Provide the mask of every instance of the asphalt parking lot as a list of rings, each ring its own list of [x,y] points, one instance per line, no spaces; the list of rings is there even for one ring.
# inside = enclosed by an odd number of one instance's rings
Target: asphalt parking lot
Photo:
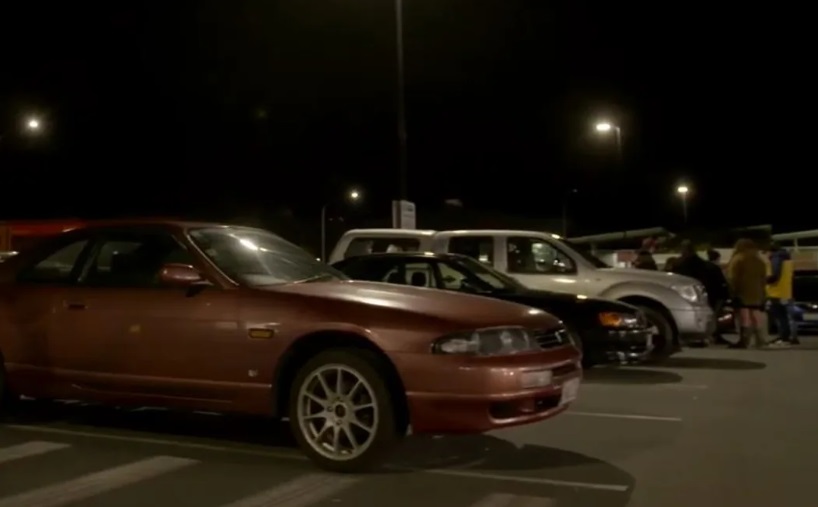
[[[335,476],[318,471],[298,453],[284,430],[269,421],[204,414],[177,414],[154,410],[119,410],[73,404],[33,402],[0,425],[0,507],[55,507],[65,505],[84,507],[222,507],[323,507],[344,505],[366,507],[590,507],[760,506],[814,507],[814,463],[818,456],[818,442],[813,438],[818,419],[818,339],[809,338],[800,349],[768,351],[740,351],[715,348],[689,350],[661,365],[595,369],[587,373],[580,399],[568,413],[543,423],[475,437],[409,438],[386,472],[366,476]]]

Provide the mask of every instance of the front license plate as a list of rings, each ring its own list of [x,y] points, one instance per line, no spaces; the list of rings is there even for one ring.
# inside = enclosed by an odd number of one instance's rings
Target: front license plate
[[[803,316],[803,320],[808,321],[818,321],[818,313],[804,313]]]
[[[580,383],[580,379],[576,378],[568,381],[563,384],[562,388],[562,392],[560,404],[565,404],[570,403],[577,399]]]
[[[521,378],[521,383],[523,388],[529,388],[544,387],[550,385],[552,382],[553,375],[551,370],[541,370],[539,371],[523,372]]]

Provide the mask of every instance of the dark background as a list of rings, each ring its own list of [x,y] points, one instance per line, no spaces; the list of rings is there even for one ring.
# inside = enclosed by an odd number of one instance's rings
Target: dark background
[[[568,207],[576,232],[599,232],[630,227],[681,226],[681,205],[673,190],[681,180],[690,184],[690,224],[719,226],[775,223],[776,229],[815,228],[812,198],[814,80],[810,77],[810,34],[795,20],[805,17],[761,4],[737,10],[714,4],[544,2],[539,0],[405,0],[406,63],[409,142],[409,196],[421,209],[434,210],[446,199],[459,198],[466,208],[546,218],[560,217],[566,192],[576,188]],[[391,0],[262,1],[120,2],[4,2],[0,14],[0,218],[34,218],[58,216],[196,215],[220,218],[281,213],[314,219],[325,202],[339,198],[353,185],[366,197],[354,211],[338,204],[334,213],[366,218],[389,215],[389,201],[398,194],[394,9]],[[623,126],[625,164],[617,166],[614,138],[597,135],[592,125],[604,117]],[[21,134],[21,119],[32,112],[42,116],[45,130],[35,137]]]

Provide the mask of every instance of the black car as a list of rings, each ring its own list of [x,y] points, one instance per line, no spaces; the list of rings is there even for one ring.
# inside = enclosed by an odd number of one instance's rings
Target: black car
[[[624,303],[576,295],[529,289],[514,279],[470,257],[454,254],[412,253],[402,252],[366,255],[348,258],[332,265],[352,279],[383,282],[473,293],[514,302],[541,309],[553,314],[562,320],[583,352],[583,362],[586,367],[602,363],[634,361],[646,357],[651,349],[651,331],[645,318],[637,308]]]

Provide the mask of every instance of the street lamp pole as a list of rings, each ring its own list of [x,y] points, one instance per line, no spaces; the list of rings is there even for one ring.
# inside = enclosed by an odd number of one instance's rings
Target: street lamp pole
[[[689,192],[689,187],[683,184],[678,186],[676,190],[680,197],[682,203],[683,221],[684,225],[687,225],[688,219],[688,205],[687,200]]]
[[[403,4],[403,0],[395,0],[396,41],[397,61],[397,130],[399,146],[399,196],[401,200],[408,200],[408,163],[407,142],[405,72],[404,43]]]
[[[321,245],[320,252],[322,261],[327,263],[326,250],[326,213],[331,202],[326,202],[321,209],[321,222],[320,226],[321,234]],[[358,201],[361,195],[359,191],[353,190],[347,194],[347,198],[352,201]]]

